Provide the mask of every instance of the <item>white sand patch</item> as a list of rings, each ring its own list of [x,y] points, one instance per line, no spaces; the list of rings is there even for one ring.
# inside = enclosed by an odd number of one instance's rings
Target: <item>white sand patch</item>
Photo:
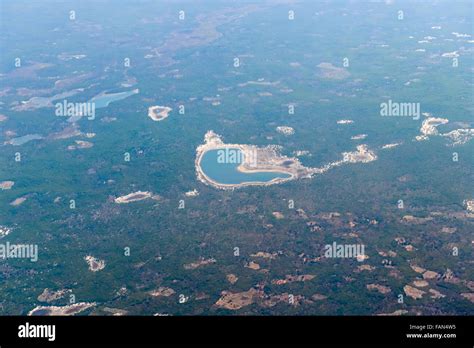
[[[362,144],[357,146],[357,151],[349,152],[344,152],[343,155],[344,157],[343,162],[356,163],[367,163],[373,161],[377,159],[377,157],[374,152],[373,152],[367,148],[369,147],[365,144]]]
[[[419,136],[415,136],[415,140],[418,141],[425,141],[429,139],[427,136],[423,135],[417,135]]]
[[[360,134],[358,135],[353,136],[352,135],[351,140],[362,140],[366,138],[367,138],[368,135],[366,134]]]
[[[163,296],[164,297],[168,297],[174,294],[175,294],[175,292],[172,288],[164,287],[160,287],[157,289],[153,290],[149,292],[149,296],[150,295],[154,297],[159,297]]]
[[[307,150],[297,150],[293,152],[294,155],[298,157],[305,156],[309,156],[311,155],[309,151]]]
[[[350,74],[346,69],[337,67],[332,64],[332,63],[323,62],[316,66],[320,69],[320,75],[322,78],[331,79],[335,79],[337,80],[344,79],[350,76]]]
[[[10,203],[10,205],[14,206],[18,206],[24,203],[27,199],[27,197],[25,196],[17,198],[15,200]]]
[[[439,133],[437,129],[438,126],[449,122],[449,120],[444,118],[429,117],[423,121],[420,131],[423,135],[427,136],[432,135],[438,135]]]
[[[471,36],[472,35],[466,34],[465,34],[457,32],[452,32],[452,36],[453,35],[457,38],[470,38]]]
[[[74,315],[83,311],[89,308],[97,306],[95,302],[91,303],[81,302],[73,304],[64,306],[37,306],[27,314],[30,316],[37,314],[52,316],[69,316]]]
[[[278,126],[277,128],[276,126],[276,131],[280,133],[280,134],[287,135],[285,136],[293,135],[295,132],[293,128],[288,126]]]
[[[86,256],[85,255],[84,259],[87,263],[90,271],[95,272],[99,271],[105,268],[106,265],[104,260],[101,260],[90,255]]]
[[[343,120],[339,120],[338,119],[337,124],[353,124],[354,122],[353,120],[345,119],[341,119]]]
[[[157,106],[152,106],[148,108],[148,117],[149,117],[154,121],[161,121],[167,118],[172,110],[172,108],[166,106],[162,106],[156,105]]]
[[[246,81],[248,82],[238,84],[238,87],[243,87],[255,85],[253,86],[275,86],[281,83],[278,81],[270,82],[272,81],[266,81],[262,78],[261,78],[256,81]]]
[[[474,199],[472,200],[465,200],[464,202],[465,207],[466,205],[466,210],[470,212],[474,212]]]
[[[451,52],[447,52],[442,54],[441,57],[448,58],[454,58],[459,57],[458,51],[455,51]]]
[[[189,191],[185,193],[185,196],[190,197],[195,197],[199,195],[199,193],[197,189],[195,189],[190,191]]]
[[[274,211],[276,212],[272,212],[272,215],[277,219],[283,219],[284,217],[284,215],[280,212]]]
[[[70,145],[66,148],[69,150],[84,149],[85,149],[93,147],[94,144],[90,142],[86,141],[79,140],[75,140],[76,145]]]
[[[45,288],[41,294],[37,297],[37,300],[41,302],[45,302],[50,303],[60,299],[64,297],[67,293],[71,292],[71,290],[65,289],[57,290],[55,291],[48,288]]]
[[[427,117],[423,122],[420,131],[421,134],[415,137],[415,141],[424,141],[429,139],[429,136],[439,136],[444,137],[450,140],[450,143],[447,145],[454,146],[462,145],[474,138],[474,128],[464,128],[456,129],[446,133],[439,133],[438,126],[446,124],[450,121],[446,118],[432,117],[432,115],[428,113],[423,113],[424,116]]]
[[[441,136],[449,138],[451,141],[451,146],[463,145],[469,141],[474,138],[474,129],[470,128],[472,129],[458,129],[451,131],[447,133],[441,134]]]
[[[389,149],[394,148],[402,144],[400,143],[391,143],[389,144],[384,145],[380,148],[385,149]]]
[[[14,181],[4,181],[0,182],[0,189],[3,190],[10,190],[14,185],[15,184]]]
[[[12,230],[12,229],[6,226],[1,226],[0,224],[0,238],[2,238],[10,234]]]
[[[259,252],[252,254],[249,256],[254,257],[268,259],[275,259],[278,255],[279,254],[275,252],[273,253],[266,252],[260,251]]]
[[[115,198],[115,203],[120,204],[127,203],[144,200],[152,197],[152,193],[147,191],[138,191],[126,195]]]
[[[197,261],[187,264],[185,264],[183,265],[184,269],[189,270],[193,270],[198,268],[204,266],[216,263],[217,262],[216,259],[212,258],[206,259],[202,258]]]

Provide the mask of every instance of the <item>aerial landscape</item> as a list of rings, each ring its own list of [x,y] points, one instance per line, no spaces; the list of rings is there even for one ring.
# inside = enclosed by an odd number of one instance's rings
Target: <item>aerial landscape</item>
[[[0,315],[157,316],[250,316],[331,315],[409,316],[474,315],[474,5],[473,1],[298,1],[294,0],[114,1],[0,1]]]

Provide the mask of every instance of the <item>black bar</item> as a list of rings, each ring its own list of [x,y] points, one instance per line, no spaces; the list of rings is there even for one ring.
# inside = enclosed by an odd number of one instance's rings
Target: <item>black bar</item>
[[[283,344],[292,346],[306,344],[313,344],[378,345],[385,344],[411,346],[437,346],[442,345],[471,347],[474,340],[474,317],[447,316],[439,317],[368,317],[360,316],[348,317],[168,317],[17,317],[0,317],[0,346],[5,347],[35,343],[55,345],[61,344],[140,345],[151,343],[164,345],[175,344],[210,345],[247,344]],[[27,323],[36,325],[55,324],[55,339],[52,343],[46,338],[18,338],[19,326]],[[406,334],[455,334],[456,338],[409,338]]]

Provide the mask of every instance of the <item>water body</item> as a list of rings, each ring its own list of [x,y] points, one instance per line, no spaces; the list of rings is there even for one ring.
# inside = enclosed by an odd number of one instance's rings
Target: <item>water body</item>
[[[138,89],[133,89],[133,90],[122,92],[106,94],[108,93],[102,93],[92,98],[90,101],[95,103],[95,108],[102,108],[107,107],[110,103],[124,99],[132,95],[140,93]]]
[[[8,142],[12,145],[17,146],[22,145],[30,141],[35,140],[39,140],[44,138],[41,135],[37,134],[30,134],[12,139]]]
[[[244,183],[267,183],[274,179],[279,178],[283,179],[291,177],[291,175],[286,173],[276,171],[268,172],[261,171],[263,172],[247,173],[241,172],[236,168],[240,165],[243,155],[239,149],[231,149],[239,153],[235,161],[225,161],[227,162],[218,161],[219,157],[219,150],[210,150],[204,153],[201,159],[200,165],[202,170],[207,177],[220,184],[235,185]]]

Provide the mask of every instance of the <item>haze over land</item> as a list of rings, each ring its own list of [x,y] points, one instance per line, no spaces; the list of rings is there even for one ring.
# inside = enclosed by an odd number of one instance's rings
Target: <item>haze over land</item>
[[[474,284],[473,251],[474,207],[473,3],[468,1],[377,1],[260,1],[240,3],[224,1],[176,2],[146,1],[2,1],[0,77],[0,315],[465,315],[474,313]],[[37,260],[30,252],[35,245],[38,251]]]

